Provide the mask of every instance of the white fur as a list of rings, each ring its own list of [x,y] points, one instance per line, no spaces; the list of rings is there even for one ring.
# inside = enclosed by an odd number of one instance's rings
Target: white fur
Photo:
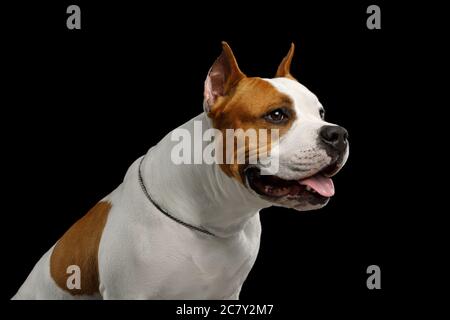
[[[252,190],[224,174],[217,164],[174,165],[170,158],[171,150],[175,144],[168,135],[148,152],[143,163],[144,182],[153,199],[163,208],[179,219],[213,232],[217,237],[202,234],[179,224],[167,217],[151,204],[142,191],[138,181],[138,167],[140,159],[136,160],[129,169],[122,184],[103,200],[112,204],[100,243],[98,256],[101,297],[105,299],[237,299],[242,285],[254,263],[259,249],[261,229],[258,210],[273,204],[256,195]],[[288,79],[267,79],[275,88],[289,95],[294,101],[298,119],[280,142],[280,176],[289,179],[307,175],[319,169],[319,162],[309,161],[306,156],[318,156],[324,163],[328,160],[326,154],[316,146],[317,129],[326,123],[319,116],[320,103],[312,93],[296,82]],[[75,297],[57,287],[49,273],[49,260],[53,247],[42,257],[16,295],[14,299],[67,299]],[[210,119],[203,113],[181,126],[193,133],[193,121],[202,121],[204,131],[211,127]],[[305,169],[300,172],[291,169],[295,167]],[[84,296],[79,298],[97,298]]]
[[[145,156],[143,167],[144,182],[153,199],[174,216],[194,225],[201,226],[217,235],[213,237],[187,228],[171,220],[154,207],[145,196],[138,182],[138,166],[140,159],[136,160],[129,169],[122,184],[103,200],[112,204],[100,243],[99,254],[100,293],[104,299],[224,299],[237,298],[242,285],[255,261],[258,252],[261,228],[258,213],[261,208],[270,206],[269,202],[255,197],[241,184],[225,175],[217,165],[198,164],[192,165],[174,165],[170,158],[170,151],[175,143],[171,141],[169,134]],[[49,273],[49,258],[52,248],[38,263],[15,297],[15,299],[54,299],[71,298],[70,294],[57,287]],[[192,133],[194,120],[203,121],[203,129],[210,128],[210,122],[204,113],[181,126]]]
[[[316,96],[304,86],[298,82],[287,78],[276,78],[274,79],[263,79],[270,83],[279,91],[287,95],[293,100],[297,118],[289,130],[290,131],[281,138],[279,149],[279,157],[280,167],[277,176],[287,180],[299,179],[310,176],[318,171],[332,160],[318,144],[318,136],[320,128],[325,125],[335,125],[322,120],[318,109],[323,108]],[[292,169],[301,169],[296,171]]]
[[[321,119],[319,110],[323,107],[316,96],[304,86],[298,82],[287,78],[276,78],[272,79],[263,79],[271,84],[279,91],[290,97],[294,103],[296,115],[296,119],[287,133],[281,137],[277,155],[279,158],[279,170],[276,175],[281,178],[288,180],[299,180],[313,175],[328,165],[332,160],[318,143],[319,130],[324,126],[329,125],[336,125]],[[312,205],[308,203],[299,203],[295,200],[285,198],[278,201],[277,205],[281,205],[303,211],[317,209],[323,205]],[[348,157],[349,149],[348,144],[341,167],[344,165]]]

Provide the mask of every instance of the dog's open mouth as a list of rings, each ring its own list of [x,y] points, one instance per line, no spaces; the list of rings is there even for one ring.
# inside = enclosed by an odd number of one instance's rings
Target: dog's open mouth
[[[335,191],[332,179],[329,177],[331,172],[335,171],[335,169],[330,167],[319,172],[312,176],[299,180],[285,180],[279,177],[272,175],[260,175],[260,169],[254,167],[246,169],[246,174],[249,185],[255,192],[266,197],[272,198],[289,197],[296,198],[306,196],[317,198],[328,198],[334,195]]]

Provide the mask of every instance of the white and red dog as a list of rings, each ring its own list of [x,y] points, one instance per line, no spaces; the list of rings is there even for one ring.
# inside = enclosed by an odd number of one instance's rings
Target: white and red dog
[[[212,164],[178,165],[171,162],[171,153],[175,143],[169,134],[146,154],[131,165],[122,183],[69,229],[39,261],[13,299],[237,299],[242,286],[254,263],[259,249],[261,230],[259,210],[274,205],[305,211],[323,207],[335,192],[331,177],[341,169],[348,157],[347,131],[341,127],[324,121],[324,109],[316,96],[292,77],[290,69],[294,45],[282,61],[274,79],[250,77],[241,72],[229,46],[223,42],[223,51],[209,71],[204,87],[204,112],[180,127],[193,133],[195,121],[201,121],[203,130],[213,128],[223,131],[227,129],[279,129],[278,172],[272,175],[262,174],[259,164]],[[68,279],[78,272],[79,278]]]

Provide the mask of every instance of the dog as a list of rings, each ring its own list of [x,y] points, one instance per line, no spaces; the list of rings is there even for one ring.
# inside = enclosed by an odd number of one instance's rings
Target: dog
[[[37,263],[13,299],[238,299],[243,284],[253,266],[259,250],[261,231],[259,210],[272,205],[293,208],[299,211],[318,209],[326,205],[335,192],[332,178],[344,165],[349,155],[348,132],[342,127],[325,121],[323,107],[316,96],[291,75],[290,68],[294,52],[294,44],[281,62],[274,78],[247,77],[240,69],[229,45],[223,41],[222,52],[210,69],[205,80],[203,112],[178,128],[193,133],[195,121],[201,123],[204,131],[210,127],[223,132],[227,129],[277,129],[279,133],[278,150],[278,171],[274,174],[264,174],[264,166],[258,163],[252,164],[223,163],[175,164],[170,160],[175,143],[170,133],[130,166],[122,183],[71,227]]]

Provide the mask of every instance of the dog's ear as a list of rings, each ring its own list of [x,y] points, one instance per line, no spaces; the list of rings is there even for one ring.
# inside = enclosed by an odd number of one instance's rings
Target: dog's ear
[[[296,79],[290,74],[290,69],[292,58],[294,54],[294,51],[295,47],[294,43],[291,43],[291,45],[290,49],[288,53],[283,59],[280,64],[277,70],[275,78],[276,77],[284,77],[292,79]]]
[[[212,107],[217,100],[218,97],[227,95],[232,88],[242,79],[246,77],[244,73],[242,73],[238,66],[237,62],[230,47],[226,42],[222,42],[222,53],[216,60],[210,69],[206,78],[204,88],[204,108],[206,113],[210,112]]]

